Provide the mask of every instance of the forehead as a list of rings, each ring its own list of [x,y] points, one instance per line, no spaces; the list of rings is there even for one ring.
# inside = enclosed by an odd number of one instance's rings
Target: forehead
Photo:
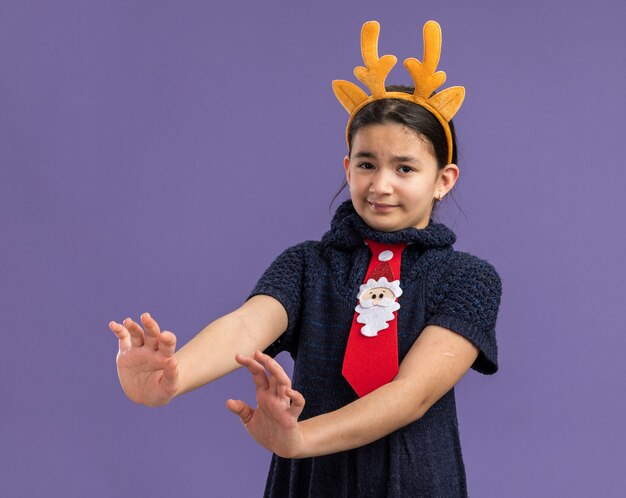
[[[384,124],[375,124],[364,126],[357,131],[352,142],[351,156],[363,152],[372,153],[383,158],[406,156],[412,156],[424,161],[432,160],[436,165],[436,160],[433,147],[430,141],[422,135],[407,127],[398,123],[388,123]]]

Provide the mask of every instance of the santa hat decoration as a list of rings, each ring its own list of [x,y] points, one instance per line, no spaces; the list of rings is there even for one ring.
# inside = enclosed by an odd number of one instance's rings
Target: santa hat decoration
[[[402,293],[399,280],[394,280],[394,276],[389,262],[393,257],[394,255],[392,251],[386,250],[379,254],[378,259],[381,263],[373,271],[366,283],[361,285],[359,289],[359,297],[366,291],[375,288],[386,288],[392,291],[395,297],[399,297]]]

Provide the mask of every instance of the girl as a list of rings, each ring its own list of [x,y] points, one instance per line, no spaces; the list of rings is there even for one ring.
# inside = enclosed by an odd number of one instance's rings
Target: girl
[[[349,82],[334,82],[335,93],[351,114],[347,130],[348,155],[343,160],[351,198],[338,207],[329,231],[317,242],[309,241],[287,249],[270,265],[243,306],[210,324],[175,354],[175,334],[162,330],[148,312],[141,315],[142,326],[129,318],[108,324],[119,340],[118,373],[123,390],[132,401],[156,407],[245,365],[251,374],[258,395],[256,409],[239,400],[227,400],[227,408],[238,415],[253,439],[274,453],[265,490],[266,497],[467,497],[465,471],[460,446],[453,387],[470,368],[487,375],[497,372],[496,322],[502,285],[496,269],[484,260],[453,249],[454,232],[431,218],[436,206],[454,186],[459,176],[452,116],[461,104],[464,92],[458,87],[432,94],[446,76],[436,70],[441,40],[439,26],[430,20],[424,27],[425,61],[405,60],[416,87],[384,87],[384,80],[396,58],[377,55],[378,23],[365,23],[362,33],[362,51],[366,67],[354,71],[373,93],[370,97]],[[272,356],[288,350],[294,360],[293,383]]]

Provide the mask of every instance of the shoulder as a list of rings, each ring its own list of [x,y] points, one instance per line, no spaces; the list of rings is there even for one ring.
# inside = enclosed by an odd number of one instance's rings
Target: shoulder
[[[315,250],[319,247],[321,241],[311,240],[308,240],[295,244],[285,249],[283,253],[287,252],[292,253],[292,252],[299,253],[303,253],[308,251]]]
[[[285,255],[294,255],[303,256],[308,254],[317,252],[319,241],[308,240],[296,244],[289,247],[285,249],[279,254],[277,258],[279,258]]]
[[[304,268],[315,264],[315,262],[319,257],[319,241],[308,240],[291,246],[281,252],[273,261],[270,267],[273,271],[290,272],[299,272]]]
[[[486,260],[466,252],[453,250],[449,255],[441,272],[429,287],[428,301],[430,310],[446,303],[467,311],[473,307],[482,307],[487,303],[495,309],[498,307],[502,293],[502,281],[498,272],[494,266]]]
[[[282,251],[270,264],[257,282],[251,295],[260,294],[270,295],[280,301],[288,312],[289,316],[293,317],[298,306],[300,291],[309,267],[316,251],[317,242],[313,241],[306,241],[294,245]]]
[[[495,267],[488,261],[470,253],[462,251],[453,250],[448,260],[448,276],[450,280],[473,279],[478,279],[494,286],[501,287],[501,279],[499,274]]]
[[[279,255],[277,259],[288,257],[291,258],[298,258],[305,262],[308,259],[316,257],[320,252],[320,242],[312,240],[307,240],[294,245],[287,248]]]

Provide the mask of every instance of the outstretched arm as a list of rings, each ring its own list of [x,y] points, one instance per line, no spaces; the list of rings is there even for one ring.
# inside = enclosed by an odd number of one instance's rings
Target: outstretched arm
[[[287,327],[287,313],[280,302],[269,296],[257,294],[238,309],[208,325],[181,349],[175,353],[176,337],[172,332],[160,330],[158,323],[147,313],[141,315],[141,325],[128,318],[121,324],[111,320],[109,327],[119,339],[119,349],[117,357],[118,374],[123,390],[132,401],[150,406],[165,405],[174,397],[214,380],[236,369],[240,365],[234,360],[235,352],[250,355],[257,349],[266,349]]]
[[[254,359],[237,357],[240,364],[246,365],[256,380],[258,408],[254,410],[241,401],[228,400],[227,405],[229,409],[240,416],[248,431],[264,447],[285,458],[299,458],[324,455],[362,446],[380,438],[420,418],[438,400],[455,385],[471,366],[478,354],[478,348],[462,336],[443,327],[431,325],[424,329],[401,363],[398,373],[394,380],[369,394],[337,410],[300,422],[296,421],[304,405],[304,400],[300,394],[292,390],[289,378],[276,362],[267,356],[257,352]],[[265,376],[264,366],[269,373],[269,379]]]
[[[215,321],[206,327],[174,355],[181,366],[181,386],[178,394],[190,391],[235,370],[241,366],[233,359],[236,353],[251,355],[257,350],[264,350],[270,345],[288,328],[288,318],[286,310],[278,300],[268,295],[255,295],[235,311]]]

